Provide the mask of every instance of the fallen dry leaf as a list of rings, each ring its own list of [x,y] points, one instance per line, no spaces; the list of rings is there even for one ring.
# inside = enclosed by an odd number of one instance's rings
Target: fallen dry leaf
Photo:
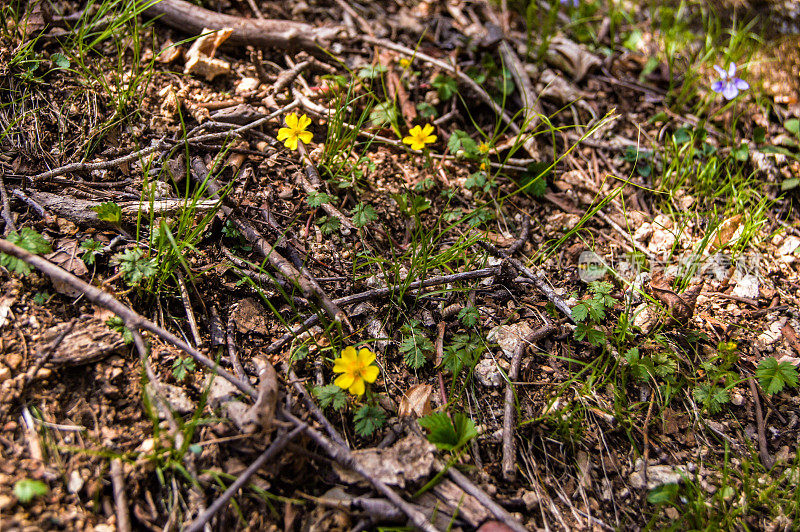
[[[226,61],[214,58],[217,49],[233,32],[233,28],[225,28],[214,31],[204,27],[202,34],[193,44],[186,54],[186,62],[184,70],[184,74],[194,74],[205,77],[206,81],[211,81],[217,76],[229,73],[231,69],[230,63]]]
[[[400,402],[398,413],[399,417],[408,416],[421,417],[431,413],[431,408],[430,399],[433,391],[433,387],[426,384],[419,384],[412,387],[405,393]]]

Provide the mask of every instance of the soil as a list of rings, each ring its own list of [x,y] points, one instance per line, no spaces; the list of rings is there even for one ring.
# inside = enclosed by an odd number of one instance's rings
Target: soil
[[[450,504],[456,528],[492,530],[494,516],[477,500],[465,498],[463,511],[454,508],[465,493],[448,480],[418,500],[410,497],[435,475],[426,455],[397,450],[414,432],[402,411],[404,396],[422,390],[418,413],[447,404],[477,420],[479,434],[455,461],[461,472],[529,529],[633,529],[668,526],[678,510],[648,504],[647,495],[681,471],[711,500],[723,481],[718,465],[727,458],[741,487],[742,463],[759,455],[759,430],[774,469],[757,473],[772,481],[795,467],[800,401],[794,387],[770,396],[753,390],[746,379],[729,388],[729,404],[711,416],[684,389],[673,403],[653,399],[664,390],[626,377],[596,388],[588,379],[625,370],[624,354],[575,339],[573,323],[499,254],[459,245],[459,239],[477,238],[511,254],[537,271],[570,307],[590,298],[581,263],[589,250],[621,268],[634,248],[649,253],[652,277],[644,289],[669,312],[640,322],[633,337],[643,355],[670,352],[698,380],[722,344],[735,346],[737,375],[752,375],[765,357],[800,363],[797,304],[800,293],[796,191],[782,192],[782,184],[799,176],[798,158],[753,154],[746,163],[771,203],[743,257],[758,261],[756,289],[742,267],[706,268],[680,287],[671,268],[709,236],[710,216],[690,216],[727,206],[719,198],[698,196],[678,185],[667,200],[623,155],[638,139],[655,143],[698,121],[668,100],[669,73],[665,65],[643,73],[657,39],[646,31],[639,51],[627,50],[604,35],[608,56],[580,43],[577,59],[592,67],[580,77],[563,62],[529,62],[526,70],[556,131],[536,136],[531,150],[516,149],[511,130],[499,134],[490,158],[524,169],[499,172],[489,193],[467,186],[480,162],[448,153],[452,131],[493,131],[497,116],[478,96],[459,85],[463,98],[444,102],[434,83],[443,70],[422,60],[402,68],[399,54],[350,38],[332,48],[343,62],[302,52],[223,45],[213,57],[230,65],[212,79],[183,72],[191,36],[141,15],[137,38],[101,42],[87,58],[100,77],[86,77],[73,56],[70,69],[55,68],[70,34],[58,17],[78,13],[83,6],[65,0],[46,13],[31,3],[27,11],[46,31],[33,45],[43,65],[24,80],[24,66],[9,61],[34,28],[0,39],[3,97],[0,164],[14,225],[36,229],[53,247],[48,259],[100,289],[235,372],[229,349],[235,351],[251,385],[258,386],[261,359],[278,369],[281,404],[318,429],[318,421],[293,389],[296,381],[309,388],[332,383],[331,362],[345,346],[363,342],[377,353],[381,374],[373,386],[388,423],[367,437],[356,434],[351,410],[323,410],[353,450],[395,450],[400,494],[423,509]],[[252,432],[210,395],[209,371],[168,341],[148,333],[150,373],[119,327],[105,325],[114,314],[35,270],[25,277],[0,267],[0,529],[112,530],[121,526],[110,463],[118,458],[133,529],[170,530],[188,525],[290,425],[284,418]],[[361,499],[381,496],[351,472],[339,472],[326,450],[304,434],[269,461],[211,522],[212,529],[294,530],[366,529],[405,523],[405,517],[364,511]],[[348,24],[353,33],[373,33],[465,69],[496,53],[486,15],[476,4],[381,2],[343,9],[344,2],[257,3],[265,17],[306,22],[316,27]],[[339,105],[346,91],[331,79],[377,64],[406,91],[397,110],[408,123],[423,124],[417,103],[433,104],[440,116],[430,154],[449,154],[444,160],[410,152],[400,142],[363,144],[337,161],[361,175],[350,182],[322,163],[335,118],[314,112]],[[41,178],[48,170],[79,161],[102,163],[178,137],[202,124],[246,124],[289,104],[299,93],[312,124],[308,157],[319,169],[332,206],[352,224],[359,204],[372,206],[376,215],[359,229],[324,231],[318,219],[332,215],[308,204],[303,159],[275,139],[282,116],[240,135],[232,146],[221,139],[163,150],[104,168],[75,170]],[[797,36],[778,35],[766,45],[747,78],[771,104],[744,95],[736,122],[730,109],[713,117],[707,141],[725,150],[723,133],[734,123],[736,138],[749,139],[762,127],[767,143],[779,144],[785,120],[800,116]],[[343,306],[354,332],[328,318],[315,299],[286,282],[231,222],[245,220],[296,268],[304,268],[331,300],[374,289],[501,264],[497,275]],[[472,342],[500,326],[536,328],[551,322],[556,330],[522,353],[516,385],[514,476],[508,481],[502,472],[505,379],[518,338],[488,341],[477,370],[455,377],[435,360],[461,334]],[[142,247],[151,259],[170,247],[150,234],[151,220],[163,220],[184,238],[199,227],[195,241],[148,281],[132,287],[112,255]],[[229,191],[230,216],[199,207],[193,216],[172,211],[139,217],[142,190],[160,199],[182,199],[196,192],[197,164]],[[435,348],[420,370],[409,367],[400,348],[409,321],[416,320]],[[720,255],[731,256],[750,218],[730,215],[712,239]],[[630,292],[619,278],[607,275],[615,301],[600,328],[611,339]],[[760,529],[791,528],[798,511],[782,521],[756,505],[739,526]],[[522,16],[492,8],[521,54],[526,40]],[[547,174],[545,194],[511,193],[575,145]],[[43,481],[48,493],[23,503],[14,488],[23,480]],[[270,346],[315,313],[321,324],[277,349]],[[205,6],[229,15],[254,18],[246,2],[218,1]],[[281,73],[306,60],[311,65],[282,92],[272,91]],[[113,200],[123,208],[119,223],[103,221],[91,207]],[[463,220],[446,233],[454,211],[463,216],[481,209],[492,216],[474,226]],[[108,248],[87,265],[80,244],[90,238]],[[580,144],[581,126],[608,115],[616,117]],[[349,122],[357,121],[368,92],[356,85]],[[458,313],[469,305],[479,310],[478,328],[466,328]],[[166,409],[143,393],[155,375]],[[391,127],[363,126],[371,134],[398,139]],[[452,248],[460,250],[425,271],[421,265]],[[605,198],[601,211],[575,230],[583,214]],[[415,214],[403,201],[416,195],[425,201]],[[120,94],[137,81],[126,106],[117,107]],[[522,102],[517,92],[506,102],[514,114]],[[136,78],[154,56],[152,76]],[[368,85],[377,93],[396,91],[378,82]],[[618,401],[627,404],[623,418],[616,416]],[[197,320],[196,338],[186,306]],[[546,70],[560,81],[545,84]],[[670,122],[649,120],[663,112]]]

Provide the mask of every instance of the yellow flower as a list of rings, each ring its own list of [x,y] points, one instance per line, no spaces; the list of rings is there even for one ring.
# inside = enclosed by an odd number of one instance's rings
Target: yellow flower
[[[478,147],[478,149],[481,154],[485,154],[489,151],[490,147],[487,143],[483,142],[481,142]]]
[[[412,61],[410,60],[412,59],[404,58],[400,58],[398,61],[399,65],[404,69],[406,69],[411,66]]]
[[[433,143],[437,140],[437,136],[432,134],[434,130],[434,126],[430,124],[426,124],[423,128],[418,125],[413,127],[409,132],[409,135],[403,138],[402,142],[409,145],[414,150],[420,150],[424,148],[426,144]]]
[[[277,137],[278,141],[285,141],[285,146],[292,150],[296,150],[298,145],[298,140],[302,141],[305,145],[313,139],[313,133],[304,130],[311,124],[311,120],[304,114],[298,118],[297,113],[291,113],[285,117],[285,122],[288,127],[280,128]]]
[[[359,396],[364,394],[365,390],[365,383],[374,383],[379,374],[379,368],[372,364],[377,356],[373,352],[366,348],[360,349],[357,354],[355,348],[351,346],[344,349],[341,353],[341,357],[334,360],[333,372],[342,374],[335,379],[334,384],[343,389],[348,390],[351,394]]]

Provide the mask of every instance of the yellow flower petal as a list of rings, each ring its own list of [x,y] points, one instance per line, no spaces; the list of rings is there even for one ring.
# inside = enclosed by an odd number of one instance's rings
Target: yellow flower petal
[[[283,141],[290,137],[292,134],[292,130],[288,128],[280,128],[278,132],[277,139],[279,141]]]
[[[353,361],[357,360],[357,353],[354,347],[350,346],[341,351],[340,358],[349,361]]]
[[[372,351],[366,348],[361,348],[358,353],[358,361],[365,366],[369,365],[375,360],[376,356]]]
[[[423,142],[426,143],[432,143],[436,142],[437,138],[437,136],[435,135],[430,135],[424,139]]]
[[[336,378],[334,382],[335,385],[343,389],[347,389],[351,387],[354,383],[355,379],[353,375],[349,373],[345,373]]]
[[[360,378],[355,380],[355,382],[349,387],[349,391],[351,394],[359,396],[364,394],[365,390],[365,385],[363,379]]]
[[[298,137],[304,144],[308,144],[312,139],[313,138],[313,134],[311,132],[307,131],[302,131],[304,132],[299,133]]]
[[[293,151],[297,149],[298,141],[297,135],[293,135],[288,138],[287,138],[285,143],[284,143],[286,147]]]
[[[333,372],[338,373],[351,372],[350,368],[352,364],[340,358],[341,359],[335,359],[334,363]]]
[[[288,115],[287,115],[285,119],[285,122],[288,127],[292,129],[297,129],[298,119],[296,113],[292,113]]]
[[[426,124],[422,130],[422,136],[427,137],[432,133],[434,132],[434,126],[431,124]]]
[[[307,117],[306,113],[299,118],[297,126],[298,129],[305,130],[311,123],[311,119]]]
[[[373,383],[377,378],[379,374],[379,368],[374,365],[370,365],[362,371],[362,376],[363,380],[369,383]]]
[[[421,135],[422,130],[420,126],[416,125],[409,131],[409,135],[418,139]]]

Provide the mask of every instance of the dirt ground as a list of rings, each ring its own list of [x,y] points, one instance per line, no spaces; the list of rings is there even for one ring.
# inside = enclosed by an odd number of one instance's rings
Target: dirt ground
[[[733,201],[680,184],[661,189],[671,163],[665,150],[631,162],[628,147],[662,145],[679,130],[699,127],[690,102],[681,105],[667,64],[647,65],[660,43],[641,12],[622,26],[643,30],[637,50],[619,47],[597,12],[597,47],[571,41],[568,29],[555,30],[547,58],[522,65],[543,120],[524,125],[525,96],[519,90],[499,98],[503,44],[523,58],[529,41],[519,7],[467,2],[255,2],[264,18],[346,28],[325,53],[228,41],[186,74],[192,38],[200,33],[140,14],[80,57],[72,37],[81,2],[20,3],[28,25],[8,19],[0,43],[2,98],[0,152],[5,228],[32,228],[49,242],[48,261],[101,290],[237,376],[263,392],[267,365],[277,370],[277,402],[267,421],[242,417],[246,393],[219,391],[212,371],[164,336],[146,331],[147,363],[110,311],[82,290],[34,269],[27,275],[0,267],[0,530],[177,530],[194,523],[253,462],[296,425],[286,411],[356,456],[371,481],[306,431],[281,448],[210,521],[211,530],[356,530],[411,526],[405,513],[372,482],[376,477],[425,516],[435,529],[502,530],[505,515],[529,529],[703,528],[703,521],[679,520],[685,511],[737,529],[793,529],[800,518],[797,498],[785,497],[797,486],[800,401],[795,387],[767,395],[753,376],[764,358],[799,363],[800,252],[796,190],[788,185],[800,176],[799,158],[758,149],[789,137],[781,124],[800,115],[797,36],[770,36],[746,70],[752,91],[708,121],[704,144],[729,154],[728,131],[751,146],[740,166],[759,197]],[[347,345],[372,348],[381,371],[368,394],[385,421],[368,436],[356,429],[357,397],[339,411],[309,391],[333,383],[332,362]],[[414,420],[429,410],[468,413],[478,433],[459,454],[435,450]],[[445,99],[436,62],[484,68],[484,86],[532,136],[521,143],[487,102],[460,80],[458,97]],[[619,273],[600,274],[613,298],[594,327],[604,340],[576,339],[572,309],[591,298],[586,265],[597,257]],[[312,119],[306,158],[275,139],[287,111],[229,138],[224,134],[294,103]],[[422,112],[434,107],[437,139],[425,154],[409,150],[390,123],[370,122],[382,101],[393,101],[397,124],[427,124]],[[317,287],[305,292],[278,274],[264,243]],[[695,390],[725,384],[727,399],[717,413],[703,407]],[[257,16],[247,2],[204,2],[213,11],[253,20]],[[457,129],[491,145],[473,157],[450,144]],[[665,373],[639,379],[627,348],[635,349]],[[492,273],[420,288],[407,283],[487,268]],[[426,487],[446,461],[482,493],[477,497],[447,473]],[[146,255],[129,263],[144,276],[136,283],[115,255],[138,250]],[[228,193],[222,210],[202,178],[209,174]],[[675,503],[656,505],[653,492],[681,484]],[[20,482],[46,486],[46,493],[21,501]],[[408,59],[380,39],[403,45],[434,60]],[[474,358],[464,371],[443,363],[451,353]],[[514,442],[511,472],[503,470],[504,436]],[[409,338],[425,359],[415,368],[403,347]],[[287,332],[311,318],[315,326],[281,343]],[[121,206],[118,222],[103,217],[107,201]],[[323,206],[310,203],[311,188],[332,198]],[[348,138],[343,122],[358,124],[365,136]],[[521,342],[543,327],[547,331],[526,350]],[[461,311],[476,308],[477,324],[468,325]],[[221,133],[205,141],[180,142],[196,135]],[[347,316],[335,321],[325,299]],[[86,260],[89,239],[97,244],[93,260]],[[31,42],[31,55],[20,61],[25,42]],[[515,260],[540,273],[526,276]],[[499,515],[485,498],[509,512]]]

